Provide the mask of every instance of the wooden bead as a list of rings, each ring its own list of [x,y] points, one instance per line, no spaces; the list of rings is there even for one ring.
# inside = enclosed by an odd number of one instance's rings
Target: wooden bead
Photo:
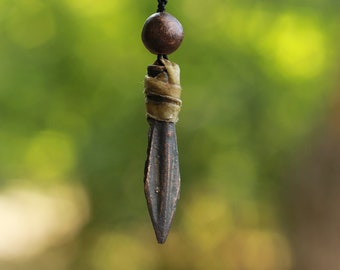
[[[146,21],[143,28],[142,33],[142,40],[145,46],[151,53],[159,55],[165,55],[170,54],[176,50],[180,45],[183,39],[184,35],[183,28],[180,22],[174,17],[168,13],[164,12],[159,12],[151,15]]]

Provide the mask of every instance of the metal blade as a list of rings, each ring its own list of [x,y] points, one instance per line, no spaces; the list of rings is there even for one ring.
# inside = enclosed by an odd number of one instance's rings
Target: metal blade
[[[176,132],[175,123],[159,121],[149,118],[148,120],[150,127],[148,137],[148,143],[147,158],[145,168],[144,189],[149,212],[151,218],[158,242],[160,243],[164,243],[168,235],[180,193],[180,178],[178,154]]]

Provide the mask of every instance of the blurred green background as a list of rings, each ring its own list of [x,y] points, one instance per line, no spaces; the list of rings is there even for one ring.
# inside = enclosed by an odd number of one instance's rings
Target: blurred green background
[[[177,17],[185,28],[185,38],[180,48],[169,58],[181,66],[182,98],[183,104],[177,128],[182,180],[181,196],[171,232],[165,245],[157,245],[142,190],[148,127],[145,117],[143,82],[147,66],[156,60],[143,46],[140,35],[145,19],[156,10],[157,1],[79,0],[0,0],[0,270],[15,270],[206,269],[248,270],[315,269],[340,269],[340,263],[326,252],[329,242],[307,241],[329,229],[332,219],[317,228],[307,230],[322,215],[325,201],[331,210],[340,194],[339,187],[340,173],[338,169],[339,108],[339,42],[340,6],[337,0],[260,1],[242,0],[169,0],[167,11]],[[307,188],[315,178],[313,193]],[[327,190],[323,196],[316,196],[319,190]],[[339,246],[334,245],[333,251],[339,253]],[[330,163],[333,167],[329,175],[327,167]],[[310,252],[313,242],[317,248]],[[305,218],[301,213],[312,213]]]

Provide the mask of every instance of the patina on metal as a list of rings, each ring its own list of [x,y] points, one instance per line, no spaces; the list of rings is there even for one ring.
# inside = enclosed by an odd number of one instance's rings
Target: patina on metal
[[[145,166],[145,176],[144,189],[149,212],[152,222],[158,243],[163,243],[166,241],[175,212],[178,199],[180,195],[180,175],[175,125],[174,123],[163,122],[149,118],[148,121],[150,125],[148,140],[149,141],[147,153],[147,158]]]

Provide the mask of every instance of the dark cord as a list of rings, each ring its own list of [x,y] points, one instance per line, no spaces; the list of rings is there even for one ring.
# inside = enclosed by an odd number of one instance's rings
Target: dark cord
[[[168,60],[168,56],[166,55],[158,54],[157,57],[157,62],[159,65],[163,65],[161,60],[164,59]]]
[[[165,11],[165,7],[168,1],[169,0],[158,0],[158,7],[157,12],[163,12]],[[167,55],[158,55],[158,62],[161,63],[160,59],[163,58],[168,59]]]
[[[165,11],[165,7],[168,1],[169,0],[158,0],[158,7],[157,12],[163,12]]]

